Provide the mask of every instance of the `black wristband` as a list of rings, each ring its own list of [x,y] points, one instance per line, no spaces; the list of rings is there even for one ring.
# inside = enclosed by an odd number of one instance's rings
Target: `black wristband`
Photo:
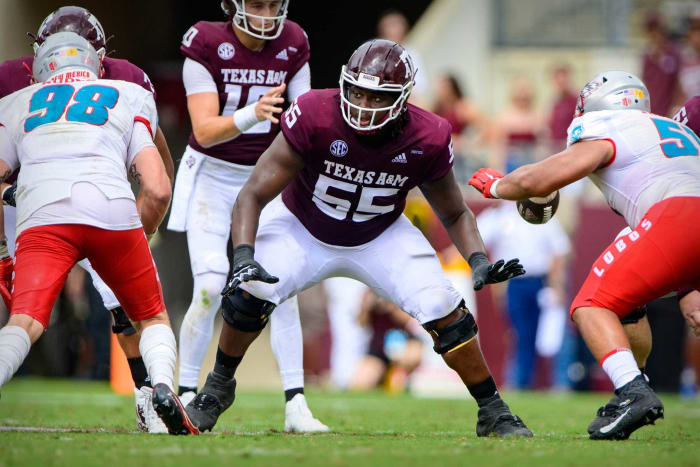
[[[234,247],[233,257],[234,255],[234,263],[239,263],[246,260],[254,260],[254,246],[247,244],[241,244]]]
[[[471,254],[467,261],[472,271],[473,271],[479,266],[483,264],[491,264],[487,257],[485,253],[481,252],[476,252]]]

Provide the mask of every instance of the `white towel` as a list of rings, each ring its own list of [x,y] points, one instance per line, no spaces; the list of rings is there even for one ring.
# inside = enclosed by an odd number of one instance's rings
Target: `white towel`
[[[195,184],[196,176],[206,156],[198,152],[187,146],[181,162],[178,169],[173,196],[173,200],[167,228],[172,231],[185,232],[187,225],[187,221],[190,203]]]
[[[562,345],[566,325],[567,311],[559,301],[553,289],[546,287],[538,292],[537,298],[540,309],[540,314],[536,337],[536,349],[538,354],[544,357],[552,357],[558,353]]]

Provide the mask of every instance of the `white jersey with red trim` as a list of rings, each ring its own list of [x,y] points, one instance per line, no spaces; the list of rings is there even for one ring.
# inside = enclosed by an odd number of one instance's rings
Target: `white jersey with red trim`
[[[1,158],[13,169],[21,165],[17,188],[18,230],[29,217],[49,205],[56,205],[76,197],[74,187],[87,183],[93,186],[98,199],[90,200],[93,207],[108,206],[110,201],[119,200],[134,205],[134,196],[127,178],[127,170],[138,151],[148,145],[152,145],[153,131],[157,126],[157,112],[152,94],[138,85],[124,81],[96,79],[89,71],[77,70],[63,73],[46,82],[33,85],[0,99],[0,125],[4,126],[0,135]],[[84,223],[119,230],[141,226],[137,217],[91,222],[89,212]],[[145,126],[150,134],[144,142],[142,127],[135,133],[136,121]],[[83,185],[79,193],[87,193]]]
[[[583,141],[608,140],[614,144],[615,150],[613,157],[607,165],[591,173],[589,177],[601,191],[611,208],[623,216],[630,227],[636,226],[648,210],[656,203],[667,198],[681,196],[700,196],[700,138],[688,127],[677,121],[646,112],[634,110],[607,110],[588,113],[573,120],[568,130],[568,145]]]

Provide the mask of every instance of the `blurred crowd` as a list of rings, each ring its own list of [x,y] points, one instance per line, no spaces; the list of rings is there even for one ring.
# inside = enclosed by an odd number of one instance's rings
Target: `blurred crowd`
[[[475,170],[486,165],[507,173],[524,164],[535,162],[564,148],[579,90],[586,83],[574,81],[570,63],[560,62],[549,65],[553,100],[539,107],[534,83],[522,77],[511,82],[507,107],[491,113],[479,107],[470,96],[469,83],[448,69],[431,82],[419,72],[411,102],[431,110],[451,123],[455,156],[455,172],[477,220],[491,258],[519,257],[529,273],[500,287],[489,286],[476,297],[471,290],[468,266],[451,247],[441,227],[419,193],[408,202],[406,215],[418,225],[438,251],[445,267],[477,316],[482,344],[490,367],[500,369],[501,381],[506,387],[518,389],[547,388],[557,390],[604,389],[607,382],[568,320],[568,303],[601,247],[610,241],[623,225],[609,210],[583,201],[584,185],[563,192],[559,215],[545,226],[532,226],[520,218],[511,202],[498,205],[483,202],[474,190],[466,190],[466,182]],[[341,389],[364,390],[381,387],[390,392],[412,391],[418,395],[444,394],[453,382],[459,395],[464,389],[431,349],[432,342],[418,323],[395,306],[380,299],[363,285],[334,287],[332,279],[299,297],[305,344],[305,365],[307,381]],[[84,271],[75,267],[57,303],[50,328],[25,365],[24,373],[104,379],[109,377],[110,320]],[[700,94],[700,8],[686,18],[684,31],[668,31],[660,14],[649,12],[643,24],[646,41],[638,62],[642,77],[652,96],[652,112],[671,117],[688,98]],[[663,299],[648,306],[654,336],[654,347],[648,370],[652,384],[663,390],[696,394],[700,363],[699,341],[688,336],[674,299]],[[399,11],[389,11],[378,20],[377,35],[403,44],[409,35],[409,22]],[[186,265],[183,239],[168,231],[154,248],[157,263],[176,247],[182,249],[182,263]],[[178,326],[186,309],[185,300],[168,305],[174,326]],[[161,100],[167,100],[173,89],[155,83]],[[186,270],[176,286],[186,295],[188,280]],[[169,274],[159,262],[167,300]],[[161,115],[163,121],[188,119],[186,115]],[[420,71],[421,55],[408,47]],[[181,147],[170,147],[174,155],[181,153]]]

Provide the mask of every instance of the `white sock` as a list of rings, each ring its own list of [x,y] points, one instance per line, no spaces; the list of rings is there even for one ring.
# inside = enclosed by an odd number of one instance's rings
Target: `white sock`
[[[176,361],[176,344],[174,335],[170,327],[164,324],[155,324],[142,329],[139,345],[140,352],[153,386],[160,383],[165,383],[171,390],[173,389],[174,373]]]
[[[20,366],[28,354],[31,347],[31,341],[29,336],[23,328],[18,326],[6,326],[0,330],[0,387],[9,381]]]
[[[632,351],[626,348],[618,348],[606,355],[601,361],[601,366],[608,376],[614,385],[615,389],[618,389],[631,381],[641,373],[634,358]]]
[[[178,382],[179,386],[194,387],[198,386],[199,375],[202,364],[212,339],[214,321],[221,302],[221,297],[220,293],[226,283],[226,275],[217,273],[205,273],[194,276],[193,299],[182,322],[179,335],[179,373]]]
[[[298,302],[295,296],[278,305],[270,316],[271,332],[271,346],[279,367],[284,390],[304,387],[303,352],[303,339],[299,315]]]

